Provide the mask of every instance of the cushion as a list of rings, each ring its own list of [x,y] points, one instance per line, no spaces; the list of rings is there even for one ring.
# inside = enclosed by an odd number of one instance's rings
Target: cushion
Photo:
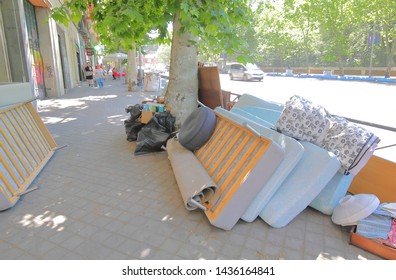
[[[322,147],[335,154],[341,162],[346,171],[352,172],[354,174],[358,173],[372,155],[380,139],[372,133],[364,128],[359,126],[356,124],[349,121],[342,117],[329,115],[328,118],[331,124],[321,144]]]
[[[214,112],[210,109],[206,107],[198,107],[188,116],[181,126],[180,131],[178,136],[180,144],[191,151],[195,151],[205,144],[210,137],[213,133],[216,125],[216,116]]]
[[[330,125],[330,121],[327,117],[329,114],[323,107],[303,98],[303,97],[295,95],[290,98],[286,103],[280,117],[275,125],[275,129],[279,132],[299,140],[305,140],[320,146],[324,134],[328,129]]]
[[[341,163],[346,173],[351,172],[354,176],[358,173],[372,155],[380,139],[368,130],[353,123],[342,117],[331,115],[326,109],[307,100],[300,96],[295,95],[287,101],[279,119],[274,127],[277,131],[299,140],[303,140],[308,141],[329,151],[335,154]]]

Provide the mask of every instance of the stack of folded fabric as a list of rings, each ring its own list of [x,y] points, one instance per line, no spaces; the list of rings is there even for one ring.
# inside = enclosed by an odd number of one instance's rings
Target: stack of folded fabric
[[[378,207],[372,214],[362,220],[358,221],[356,229],[356,233],[364,237],[369,238],[377,238],[382,239],[382,242],[392,247],[396,248],[396,203],[381,203]]]

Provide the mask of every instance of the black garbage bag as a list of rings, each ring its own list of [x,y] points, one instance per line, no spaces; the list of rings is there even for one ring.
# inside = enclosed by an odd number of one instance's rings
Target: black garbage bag
[[[129,106],[125,108],[126,113],[130,113],[130,117],[126,120],[125,119],[124,124],[128,124],[132,123],[140,117],[143,106],[139,104],[134,104],[136,105],[129,105]]]
[[[167,132],[172,133],[175,131],[175,126],[176,118],[168,112],[161,112],[154,115],[157,119],[159,124],[166,128],[167,130]]]
[[[137,119],[140,117],[142,109],[142,105],[138,104],[134,104],[136,105],[130,105],[124,109],[128,113],[130,113],[130,117],[124,121],[125,130],[127,135],[127,140],[131,142],[132,141],[136,141],[138,133],[140,130],[144,125]]]
[[[133,153],[136,155],[140,155],[149,153],[163,151],[162,147],[166,146],[166,142],[171,136],[174,129],[174,124],[173,122],[173,126],[167,127],[172,124],[172,119],[170,113],[163,112],[167,114],[160,113],[154,115],[146,125],[142,127],[138,134],[135,152]],[[165,124],[166,126],[162,125],[161,123]]]
[[[125,128],[127,137],[127,141],[131,142],[137,140],[137,137],[139,132],[144,125],[139,121],[135,120],[135,121],[131,123],[125,124]]]

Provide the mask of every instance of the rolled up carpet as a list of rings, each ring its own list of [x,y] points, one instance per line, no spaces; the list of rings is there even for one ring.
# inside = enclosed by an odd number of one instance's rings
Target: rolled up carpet
[[[171,165],[180,191],[186,208],[190,211],[200,208],[204,210],[203,204],[209,201],[210,199],[215,193],[217,186],[199,161],[196,157],[193,152],[182,146],[176,138],[170,138],[167,142],[166,148]]]

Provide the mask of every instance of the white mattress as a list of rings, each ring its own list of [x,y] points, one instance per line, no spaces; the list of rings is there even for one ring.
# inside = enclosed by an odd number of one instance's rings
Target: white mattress
[[[265,137],[278,144],[284,151],[284,158],[283,160],[267,182],[262,182],[261,190],[241,217],[245,222],[251,222],[256,219],[261,211],[268,202],[284,180],[302,157],[304,149],[302,145],[296,140],[265,127],[258,124],[253,121],[229,111],[216,107],[215,112],[237,123],[241,124],[247,123],[258,132]]]
[[[309,206],[327,215],[332,215],[333,211],[338,204],[339,201],[346,195],[351,183],[352,183],[354,176],[353,174],[344,175],[344,174],[338,171],[335,175],[326,186],[315,199],[311,202]]]
[[[334,154],[326,150],[308,142],[302,141],[301,143],[304,148],[304,153],[300,161],[283,182],[271,199],[260,213],[259,216],[267,223],[271,226],[277,228],[284,227],[289,223],[309,205],[319,194],[336,174],[341,165],[340,162]]]

